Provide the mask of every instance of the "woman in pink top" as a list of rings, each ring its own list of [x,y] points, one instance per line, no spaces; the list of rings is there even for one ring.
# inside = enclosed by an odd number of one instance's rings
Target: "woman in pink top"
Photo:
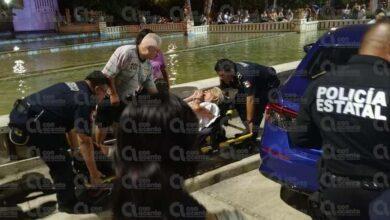
[[[153,74],[153,79],[159,91],[165,91],[169,90],[170,85],[169,84],[169,78],[165,68],[166,68],[164,57],[161,50],[153,60],[150,60],[151,66],[152,64]]]

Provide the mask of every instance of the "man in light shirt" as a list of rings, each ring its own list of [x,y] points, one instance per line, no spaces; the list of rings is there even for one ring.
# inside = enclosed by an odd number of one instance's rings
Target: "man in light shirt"
[[[158,92],[153,81],[152,72],[152,67],[150,63],[150,60],[156,57],[160,50],[161,42],[161,38],[157,35],[149,30],[145,29],[138,34],[136,41],[136,45],[127,45],[117,48],[102,71],[106,75],[110,82],[110,87],[109,98],[107,97],[104,103],[98,106],[96,121],[98,128],[96,134],[96,141],[99,147],[103,147],[103,142],[107,134],[107,130],[115,121],[117,122],[130,97],[145,91],[150,94],[156,93]]]

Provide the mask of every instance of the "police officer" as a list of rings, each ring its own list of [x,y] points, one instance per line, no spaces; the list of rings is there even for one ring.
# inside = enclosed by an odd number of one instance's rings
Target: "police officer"
[[[247,62],[241,62],[235,63],[228,59],[221,59],[216,62],[215,69],[220,79],[221,88],[231,88],[238,89],[235,99],[235,107],[237,110],[242,121],[247,128],[247,132],[252,133],[254,138],[257,138],[260,124],[262,120],[264,110],[266,105],[270,99],[272,89],[277,88],[280,83],[275,70],[271,67],[263,66],[255,63]]]
[[[385,21],[376,24],[370,28],[363,38],[358,55],[353,56],[345,66],[339,66],[310,84],[304,96],[297,119],[297,126],[296,131],[290,133],[291,140],[295,145],[303,147],[322,146],[323,152],[321,159],[319,177],[320,189],[319,193],[320,203],[317,215],[323,218],[336,219],[369,219],[369,205],[371,200],[380,195],[382,191],[389,187],[390,164],[389,155],[390,137],[389,133],[390,111],[389,107],[390,103],[390,21]]]
[[[40,156],[45,162],[49,168],[51,176],[55,185],[59,210],[72,213],[76,202],[74,187],[74,174],[70,156],[68,152],[68,144],[66,134],[75,128],[81,153],[89,171],[91,184],[94,185],[101,183],[101,179],[102,175],[97,168],[94,158],[93,149],[93,142],[91,136],[91,114],[96,107],[97,103],[103,99],[106,93],[109,82],[103,73],[99,71],[94,71],[87,76],[85,80],[76,82],[59,83],[42,90],[16,102],[14,107],[10,115],[9,127],[11,128],[10,137],[11,141],[17,144],[23,144],[36,147]]]

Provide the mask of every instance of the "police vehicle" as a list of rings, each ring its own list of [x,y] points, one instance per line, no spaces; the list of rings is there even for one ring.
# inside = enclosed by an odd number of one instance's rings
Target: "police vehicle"
[[[311,149],[294,146],[289,139],[288,134],[289,129],[298,129],[291,126],[297,116],[299,109],[301,99],[309,83],[324,74],[336,65],[341,65],[346,64],[350,57],[358,53],[358,49],[364,34],[368,29],[369,25],[353,25],[345,27],[332,29],[323,35],[316,43],[307,45],[304,48],[306,55],[300,63],[295,71],[280,89],[278,102],[270,104],[266,107],[264,130],[259,148],[259,150],[262,161],[259,169],[262,174],[275,181],[282,184],[282,190],[287,190],[306,194],[310,194],[318,189],[317,172],[318,169],[317,162],[321,154],[321,146],[316,146]]]

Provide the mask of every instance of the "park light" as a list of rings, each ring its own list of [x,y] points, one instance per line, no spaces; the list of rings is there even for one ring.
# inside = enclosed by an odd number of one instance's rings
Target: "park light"
[[[10,4],[12,0],[4,0],[4,1],[8,6]]]

